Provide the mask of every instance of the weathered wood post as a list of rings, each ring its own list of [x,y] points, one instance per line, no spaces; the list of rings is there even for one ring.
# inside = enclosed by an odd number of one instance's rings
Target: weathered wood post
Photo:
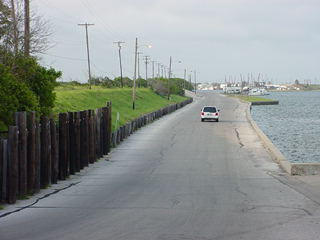
[[[51,182],[54,184],[56,184],[58,180],[59,168],[59,144],[58,140],[57,127],[55,121],[52,119],[50,119],[50,124],[51,142]]]
[[[93,130],[93,160],[94,162],[97,161],[98,157],[97,159],[97,148],[96,150],[97,142],[97,124],[96,119],[97,117],[94,110],[92,110],[92,121],[93,127],[92,132]]]
[[[94,163],[94,156],[93,152],[95,148],[94,147],[94,143],[93,138],[94,140],[93,131],[93,112],[92,110],[88,110],[88,147],[89,163]]]
[[[19,170],[18,161],[18,146],[19,142],[18,137],[18,128],[15,126],[11,126],[9,127],[8,144],[8,200],[7,200],[9,204],[12,204],[16,202],[18,190],[19,183],[18,174]]]
[[[26,112],[16,112],[14,116],[15,118],[15,122],[18,129],[18,169],[19,167],[18,175],[19,180],[18,195],[23,196],[27,194],[27,117]]]
[[[41,127],[38,121],[36,121],[36,128],[35,141],[36,139],[35,145],[36,143],[35,150],[35,163],[34,184],[33,188],[34,193],[38,193],[40,190],[40,171],[41,153]]]
[[[41,116],[40,120],[41,126],[41,157],[40,170],[41,168],[40,186],[41,188],[45,188],[49,185],[51,184],[51,144],[50,125],[49,118],[45,116]]]
[[[108,102],[108,120],[107,137],[107,153],[109,153],[111,149],[111,143],[112,127],[112,102],[110,102],[112,101]]]
[[[28,133],[27,160],[27,174],[28,172],[27,179],[27,191],[30,195],[34,193],[35,182],[36,160],[36,127],[37,129],[36,122],[36,113],[34,112],[29,112],[27,116],[27,125]]]
[[[82,169],[86,166],[88,166],[88,132],[87,115],[87,111],[82,111],[80,112],[81,120],[80,134],[81,154],[81,169]]]
[[[76,170],[76,160],[75,143],[75,139],[76,141],[75,134],[75,113],[71,112],[69,112],[69,134],[70,158],[70,174],[75,174]]]
[[[101,109],[96,109],[95,119],[96,135],[96,157],[99,158],[102,156],[101,151]]]
[[[65,113],[67,114],[66,131],[66,161],[67,159],[66,164],[66,177],[69,177],[70,173],[70,136],[69,131],[70,133],[69,126],[69,113]]]
[[[80,162],[81,156],[81,150],[80,133],[80,112],[76,112],[74,115],[75,134],[75,171],[78,172],[80,171],[80,166],[81,166]]]
[[[8,157],[7,140],[3,139],[0,139],[0,202],[4,202],[3,203],[7,201],[7,176],[8,164]]]
[[[102,107],[102,116],[103,114],[102,121],[102,130],[103,128],[102,134],[103,132],[102,138],[103,146],[102,144],[103,155],[107,155],[108,153],[108,126],[109,112],[108,107],[104,107],[103,109]]]
[[[59,179],[61,180],[65,180],[67,176],[67,167],[68,155],[67,150],[68,152],[68,144],[67,137],[68,139],[67,129],[68,131],[67,124],[67,120],[68,116],[67,113],[60,113],[59,116]]]

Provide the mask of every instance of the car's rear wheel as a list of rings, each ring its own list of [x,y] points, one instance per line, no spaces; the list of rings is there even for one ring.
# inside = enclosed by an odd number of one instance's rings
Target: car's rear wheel
[[[201,119],[201,122],[204,122],[204,119]]]
[[[219,122],[219,119],[216,119],[216,122]]]

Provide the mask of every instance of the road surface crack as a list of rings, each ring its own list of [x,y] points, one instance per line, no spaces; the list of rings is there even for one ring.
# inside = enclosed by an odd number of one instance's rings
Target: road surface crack
[[[56,189],[56,190],[41,197],[37,199],[32,203],[28,205],[17,209],[13,211],[8,212],[1,215],[0,214],[0,218],[3,218],[14,213],[16,213],[28,208],[30,208],[39,202],[39,201],[49,197],[52,195],[59,193],[59,192],[67,189],[81,182],[75,182],[77,183],[72,183],[65,187],[60,189]]]
[[[240,148],[244,147],[244,145],[241,140],[240,137],[240,136],[239,132],[237,128],[233,129],[235,130],[236,136],[238,140],[238,142],[240,146]]]

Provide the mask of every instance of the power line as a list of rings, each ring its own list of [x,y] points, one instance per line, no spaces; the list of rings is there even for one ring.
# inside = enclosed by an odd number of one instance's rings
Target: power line
[[[91,15],[95,17],[95,18],[106,31],[110,33],[110,35],[114,35],[118,37],[122,38],[121,34],[119,34],[115,32],[114,32],[107,27],[105,23],[105,20],[101,19],[99,15],[98,14],[94,12],[93,8],[92,8],[90,3],[86,1],[82,0],[80,0],[81,4],[89,11]],[[108,37],[111,37],[109,36],[105,35]]]
[[[50,54],[41,52],[38,52],[41,54],[50,56],[64,59],[75,61],[87,61],[87,59],[85,59],[75,58],[62,56]]]

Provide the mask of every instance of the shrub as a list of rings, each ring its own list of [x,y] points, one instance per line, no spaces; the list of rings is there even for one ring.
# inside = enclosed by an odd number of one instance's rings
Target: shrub
[[[35,59],[31,57],[27,58],[25,57],[19,56],[14,59],[12,68],[12,72],[19,80],[27,85],[33,92],[37,96],[39,104],[39,108],[40,114],[46,115],[50,114],[52,109],[54,106],[55,96],[54,89],[57,85],[57,79],[61,76],[61,72],[58,72],[52,68],[48,69],[39,65]]]
[[[0,63],[0,121],[2,126],[5,125],[7,126],[13,123],[13,113],[19,111],[39,111],[39,106],[36,95],[29,89],[26,83],[20,81],[11,73],[7,67]]]

